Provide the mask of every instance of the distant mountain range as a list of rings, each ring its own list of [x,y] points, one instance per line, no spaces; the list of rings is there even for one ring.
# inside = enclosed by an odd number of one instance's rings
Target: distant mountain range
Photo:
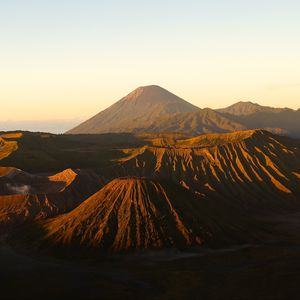
[[[135,133],[159,133],[174,132],[195,135],[206,133],[216,133],[231,132],[239,130],[262,128],[280,134],[285,134],[296,137],[300,137],[300,109],[294,110],[287,108],[276,108],[265,106],[250,102],[239,102],[226,108],[214,110],[207,108],[201,109],[158,86],[152,85],[138,88],[108,108],[74,128],[67,132],[67,134],[81,134],[114,133],[126,132]]]
[[[296,137],[300,137],[300,109],[295,110],[288,108],[275,108],[266,106],[262,106],[258,104],[249,102],[239,102],[235,104],[226,108],[217,110],[224,117],[236,122],[242,124],[247,128],[253,129],[256,128],[261,128],[266,129],[275,133],[281,134],[285,134]]]

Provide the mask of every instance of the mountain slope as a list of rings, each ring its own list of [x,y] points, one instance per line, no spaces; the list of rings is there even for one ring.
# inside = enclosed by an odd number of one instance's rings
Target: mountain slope
[[[198,108],[164,89],[158,86],[153,85],[138,88],[108,108],[68,132],[70,134],[95,133],[118,132],[131,132],[138,128],[142,128],[147,124],[151,124],[155,119],[164,115],[168,115],[176,113],[189,112],[196,111]]]
[[[200,109],[158,86],[146,86],[137,89],[108,108],[66,133],[71,134],[89,134],[115,132],[148,133],[168,133],[172,132],[196,135],[204,133],[215,133],[230,132],[240,130],[262,128],[278,134],[286,134],[300,138],[300,110],[296,111],[288,108],[276,108],[265,106],[250,102],[238,102],[226,108],[216,110],[206,109]]]
[[[275,205],[282,203],[282,199],[289,199],[295,201],[300,198],[300,148],[299,141],[274,135],[266,131],[260,130],[252,130],[225,134],[214,134],[204,135],[193,139],[180,141],[174,146],[162,147],[153,147],[146,146],[135,151],[128,157],[115,166],[106,169],[103,173],[108,178],[113,178],[119,176],[139,176],[154,177],[158,179],[169,180],[182,185],[198,193],[222,198],[226,201],[232,201],[243,205],[262,204]]]
[[[18,146],[16,141],[8,141],[4,139],[0,136],[0,160],[1,160],[9,156],[13,152],[17,150]]]
[[[125,251],[140,249],[157,249],[169,247],[183,248],[197,245],[220,246],[249,243],[276,238],[279,233],[271,230],[272,226],[262,215],[279,214],[289,209],[293,210],[299,207],[300,191],[300,141],[275,135],[263,130],[250,130],[223,134],[209,134],[187,139],[176,140],[174,145],[145,146],[128,151],[127,156],[114,165],[101,169],[101,183],[107,184],[71,211],[59,210],[66,213],[47,220],[39,220],[32,229],[26,227],[27,234],[23,232],[17,237],[30,235],[30,240],[37,241],[38,246],[45,249],[59,249],[70,254],[70,250]],[[57,211],[49,213],[45,208],[36,211],[44,213],[43,218],[57,215]],[[56,180],[65,180],[65,174],[54,176]],[[37,216],[33,220],[42,218],[36,213],[30,215]],[[10,174],[10,170],[3,170],[2,174]],[[57,194],[54,202],[49,202],[58,205]],[[18,211],[19,205],[11,211]]]
[[[86,135],[58,135],[43,133],[23,132],[23,136],[19,139],[13,138],[8,139],[3,138],[4,143],[14,143],[15,147],[15,151],[9,152],[0,147],[0,166],[13,166],[17,168],[33,174],[38,173],[58,172],[59,170],[70,169],[97,169],[111,164],[113,160],[122,157],[123,153],[117,149],[143,146],[146,142],[142,139],[137,137],[133,134],[118,133],[112,134]]]
[[[222,208],[222,204],[213,210],[207,200],[196,195],[177,185],[150,179],[128,177],[115,179],[71,212],[42,223],[43,239],[47,241],[46,245],[53,244],[57,246],[81,248],[92,248],[104,250],[123,251],[138,249],[158,249],[166,247],[174,247],[181,248],[196,245],[201,245],[212,240],[220,242],[237,241],[241,240],[241,226],[246,231],[247,218],[240,216],[234,220],[228,214],[228,210]],[[243,240],[255,240],[254,236],[250,232]],[[239,220],[236,225],[235,220]]]
[[[205,133],[209,133],[216,132],[216,133],[229,132],[246,129],[244,126],[236,122],[230,120],[224,117],[220,114],[211,109],[208,108],[204,109],[200,109],[194,112],[186,113],[181,113],[165,117],[159,118],[153,122],[150,126],[141,129],[140,131],[151,132],[176,132],[197,135]]]
[[[223,109],[218,110],[224,117],[230,120],[244,125],[247,129],[263,128],[279,134],[286,134],[295,137],[300,137],[300,109],[296,110],[285,108],[274,108],[265,106],[261,106],[257,104],[249,102],[238,102],[238,103]]]
[[[260,112],[269,112],[278,113],[289,109],[285,108],[277,108],[266,106],[262,106],[256,103],[255,103],[248,101],[246,102],[240,101],[228,107],[220,109],[217,109],[218,112],[239,116],[244,115],[249,115]]]
[[[0,167],[0,195],[25,194],[33,194],[52,193],[56,193],[61,192],[74,182],[78,174],[74,170],[70,169],[65,170],[57,174],[51,176],[35,175],[31,174],[15,168]]]
[[[102,186],[97,175],[94,172],[86,170],[73,170],[69,169],[51,176],[32,175],[17,169],[11,168],[0,168],[0,230],[9,228],[17,224],[38,219],[45,218],[69,211],[77,206],[83,201],[94,193]]]

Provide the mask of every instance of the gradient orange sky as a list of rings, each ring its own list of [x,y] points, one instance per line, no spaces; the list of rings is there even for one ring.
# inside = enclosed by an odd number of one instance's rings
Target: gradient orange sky
[[[1,110],[0,121],[13,120],[72,119],[76,118],[83,119],[91,116],[115,102],[140,85],[158,84],[199,107],[221,108],[239,101],[251,101],[270,106],[299,108],[300,90],[300,20],[299,16],[300,4],[296,1],[160,1],[71,1],[67,0],[39,1],[21,1],[11,0],[0,2],[0,90]]]

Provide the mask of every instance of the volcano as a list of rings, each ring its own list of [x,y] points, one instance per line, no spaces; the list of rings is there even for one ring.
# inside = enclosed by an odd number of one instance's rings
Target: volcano
[[[124,176],[130,176],[151,177],[160,180],[168,180],[181,185],[197,193],[204,194],[211,198],[219,197],[225,201],[244,206],[259,205],[274,206],[283,203],[282,199],[289,199],[297,202],[300,195],[299,182],[300,158],[300,149],[298,140],[282,137],[263,130],[250,130],[237,132],[220,134],[209,134],[185,140],[178,140],[175,145],[159,146],[145,146],[130,152],[128,157],[121,159],[118,164],[103,170],[102,174],[109,178]]]
[[[66,133],[74,134],[120,132],[132,132],[150,125],[154,120],[162,116],[185,112],[192,112],[198,110],[199,108],[164,89],[156,85],[152,85],[138,88],[108,108]]]
[[[247,231],[249,220],[242,214],[235,214],[240,217],[232,218],[233,209],[224,208],[221,203],[219,207],[213,208],[212,202],[194,194],[179,185],[147,178],[125,177],[113,180],[71,212],[46,221],[42,225],[43,239],[45,243],[65,248],[84,249],[89,248],[107,251],[121,252],[130,250],[157,249],[172,247],[181,249],[192,246],[200,245],[213,241],[221,243],[245,240],[249,241],[258,238],[249,232],[242,240],[240,234]]]
[[[49,176],[37,175],[33,175],[18,169],[0,167],[0,232],[3,230],[8,232],[8,229],[25,222],[41,219],[56,215],[62,213],[67,212],[76,207],[87,198],[96,192],[102,186],[97,176],[94,172],[86,170],[76,170],[68,169],[56,174]]]

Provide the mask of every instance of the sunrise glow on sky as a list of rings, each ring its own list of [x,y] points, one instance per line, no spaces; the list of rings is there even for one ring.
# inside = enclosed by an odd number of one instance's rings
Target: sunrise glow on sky
[[[0,1],[0,89],[1,111],[0,122],[11,120],[70,120],[87,118],[110,105],[140,85],[157,84],[200,107],[221,108],[239,101],[251,101],[270,106],[299,108],[300,90],[300,20],[299,16],[300,2],[291,0],[279,1],[256,0],[252,1],[231,0],[207,1],[197,0],[178,1],[88,0],[84,1],[58,0],[47,1],[41,0]]]

